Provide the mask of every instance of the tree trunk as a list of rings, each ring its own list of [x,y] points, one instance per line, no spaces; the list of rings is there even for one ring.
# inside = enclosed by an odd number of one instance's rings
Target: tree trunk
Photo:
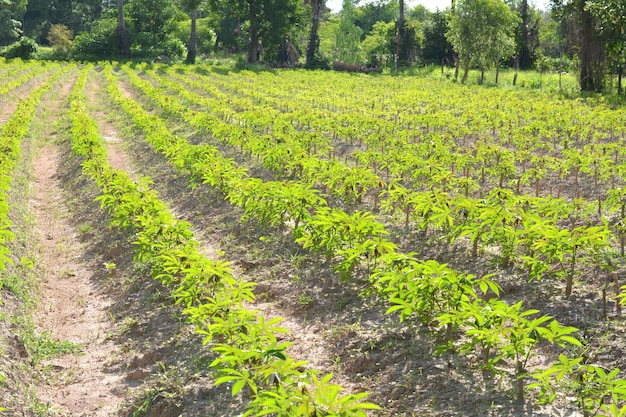
[[[496,65],[496,71],[495,84],[498,85],[499,78],[499,74],[501,57],[501,52],[499,49]]]
[[[407,38],[406,24],[405,17],[405,4],[404,0],[399,0],[399,17],[396,26],[397,33],[396,40],[396,59],[397,57],[396,66],[398,67],[404,64],[408,63]]]
[[[118,36],[118,45],[119,51],[122,56],[126,58],[130,58],[130,35],[125,23],[124,19],[123,0],[117,0],[118,22],[117,32]]]
[[[319,30],[322,11],[324,7],[324,0],[312,0],[311,5],[312,5],[311,26],[309,40],[306,55],[306,61],[305,66],[308,68],[313,68],[317,67],[317,56],[319,52],[320,39],[319,36]]]
[[[197,10],[192,10],[190,14],[191,20],[191,24],[190,37],[189,42],[187,46],[187,52],[186,63],[191,64],[195,64],[197,52]]]
[[[604,44],[599,38],[595,30],[594,19],[592,13],[585,8],[586,1],[580,1],[578,13],[580,17],[581,32],[580,49],[580,85],[582,91],[599,91],[603,88],[604,62]]]
[[[461,78],[461,83],[463,84],[467,81],[469,70],[469,60],[467,60],[464,66],[464,71],[462,79]]]
[[[623,64],[620,64],[618,68],[618,94],[621,95],[623,94],[622,78],[623,74]]]
[[[517,81],[520,64],[520,58],[518,53],[515,58],[515,71],[513,81],[513,86],[516,86],[516,81]]]
[[[258,15],[253,0],[248,0],[249,12],[250,30],[250,36],[248,48],[248,52],[246,58],[246,63],[251,64],[258,63],[260,54],[259,47],[259,38]]]

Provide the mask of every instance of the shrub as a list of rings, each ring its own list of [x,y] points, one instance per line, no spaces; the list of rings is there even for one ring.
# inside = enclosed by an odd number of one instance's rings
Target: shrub
[[[117,21],[114,19],[100,19],[94,26],[90,32],[80,32],[74,39],[72,51],[75,58],[83,60],[90,60],[107,59],[117,55]]]
[[[61,24],[56,24],[51,26],[47,38],[50,44],[54,49],[58,49],[68,51],[72,46],[72,40],[74,36],[73,32],[66,26]]]
[[[36,43],[33,39],[27,37],[23,37],[14,43],[8,46],[4,49],[3,54],[7,59],[20,58],[26,60],[34,58],[37,52],[38,47]]]

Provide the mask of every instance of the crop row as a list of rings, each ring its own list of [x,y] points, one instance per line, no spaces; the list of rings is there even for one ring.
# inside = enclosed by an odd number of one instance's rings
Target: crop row
[[[217,338],[213,350],[220,356],[210,365],[218,370],[217,384],[232,383],[232,395],[246,389],[251,399],[244,415],[261,415],[298,416],[321,415],[366,416],[365,409],[377,409],[375,405],[363,401],[367,394],[352,394],[340,396],[341,387],[330,382],[332,375],[319,376],[316,370],[301,370],[305,363],[288,357],[285,351],[290,344],[278,342],[276,335],[286,331],[278,326],[280,319],[266,320],[262,315],[244,308],[243,304],[254,300],[253,283],[241,281],[234,278],[226,262],[208,260],[199,253],[199,244],[193,236],[188,223],[175,219],[165,205],[148,186],[149,180],[142,178],[135,185],[124,172],[112,169],[106,161],[105,150],[98,135],[95,123],[84,110],[83,92],[89,67],[82,71],[73,91],[71,109],[73,144],[74,151],[85,158],[83,165],[84,173],[96,182],[103,193],[98,199],[110,214],[114,225],[134,230],[135,259],[149,266],[155,279],[171,288],[176,303],[185,306],[184,313],[205,337],[205,343]]]
[[[45,65],[40,67],[34,68],[29,71],[24,72],[20,75],[16,77],[10,77],[10,80],[5,82],[0,85],[0,95],[3,95],[16,88],[24,84],[36,76],[41,74],[49,70]]]
[[[57,68],[55,73],[51,75],[48,79],[25,99],[20,102],[12,115],[0,128],[0,272],[6,269],[7,264],[12,262],[10,256],[9,242],[13,240],[14,236],[11,230],[10,211],[8,200],[8,194],[11,188],[12,177],[13,171],[20,157],[20,145],[21,141],[28,131],[31,122],[35,116],[35,110],[42,96],[64,72]]]
[[[434,261],[420,261],[411,254],[396,253],[395,246],[383,239],[384,229],[367,213],[356,212],[352,217],[338,210],[325,208],[323,201],[318,198],[308,207],[303,200],[299,204],[281,206],[273,202],[286,200],[284,191],[297,183],[272,183],[273,187],[266,187],[262,181],[245,177],[245,170],[236,168],[234,162],[223,158],[216,149],[208,145],[192,145],[168,132],[162,120],[143,111],[139,105],[124,96],[118,88],[116,77],[105,71],[109,80],[109,91],[114,100],[133,118],[134,123],[146,133],[146,140],[159,152],[163,153],[177,168],[191,175],[192,187],[201,181],[217,187],[235,204],[240,204],[240,200],[230,194],[242,195],[249,191],[249,185],[241,186],[242,183],[251,183],[263,192],[254,194],[249,200],[262,202],[270,213],[269,218],[292,220],[282,226],[298,224],[294,229],[297,241],[312,250],[322,252],[331,258],[340,257],[339,268],[350,274],[355,265],[366,263],[370,271],[373,291],[387,298],[391,306],[387,313],[399,312],[401,320],[409,318],[418,320],[434,329],[442,329],[448,341],[439,348],[439,353],[451,349],[464,351],[469,355],[480,353],[479,365],[496,372],[504,372],[505,364],[512,359],[518,396],[523,397],[525,387],[524,381],[529,375],[526,366],[536,353],[537,347],[541,340],[564,346],[582,346],[579,340],[571,336],[577,329],[562,325],[549,316],[537,316],[538,310],[523,310],[521,303],[510,305],[499,299],[484,300],[482,295],[490,291],[498,295],[499,287],[487,277],[476,279],[472,275],[460,274]],[[542,391],[555,389],[550,367],[540,373],[533,373],[533,377],[540,378]],[[299,207],[298,213],[317,211],[314,216],[285,217],[293,206]],[[571,360],[579,366],[562,374],[574,378],[574,374],[587,365]],[[256,220],[264,221],[264,213],[249,212],[247,203],[243,205],[247,215],[254,215]],[[603,398],[595,398],[596,404]]]
[[[289,90],[289,75],[281,74],[280,90],[276,87],[275,76],[256,75],[253,80],[234,74],[233,78],[199,76],[188,71],[184,83],[217,99],[215,83],[239,98],[227,100],[240,113],[236,116],[250,120],[249,113],[262,124],[275,119],[278,107],[281,123],[288,121],[299,129],[348,142],[352,161],[359,166],[369,166],[379,175],[402,180],[410,188],[430,189],[433,185],[429,178],[445,177],[447,184],[441,185],[483,195],[494,185],[509,187],[519,192],[533,189],[536,195],[549,193],[559,195],[568,181],[578,184],[579,176],[586,176],[596,184],[590,195],[595,198],[606,184],[622,183],[624,175],[624,150],[619,144],[624,135],[626,113],[600,105],[594,107],[571,101],[559,101],[522,93],[479,90],[464,91],[467,97],[454,96],[454,100],[445,100],[448,94],[458,93],[462,88],[450,89],[435,81],[428,91],[418,83],[412,97],[415,104],[403,106],[388,99],[394,90],[381,91],[377,99],[386,102],[381,111],[374,111],[362,102],[380,90],[378,83],[368,83],[371,92],[363,92],[362,88],[344,89],[343,83],[297,83],[298,91]],[[353,99],[353,107],[340,112],[327,106],[321,109],[313,104],[320,100],[335,100],[338,93],[323,90],[328,85]],[[432,130],[430,121],[424,119],[424,114],[437,119],[444,130]],[[170,75],[182,79],[181,70],[167,70]],[[398,119],[402,115],[411,125],[403,125]],[[313,86],[319,90],[315,99],[311,93]],[[490,102],[499,102],[498,109],[493,109]],[[412,86],[413,80],[407,80],[406,90]],[[582,192],[579,186],[573,194]],[[465,185],[453,187],[457,182]],[[437,103],[436,111],[431,103]],[[396,115],[390,120],[388,114]],[[268,94],[276,94],[267,99]]]
[[[580,264],[593,264],[609,272],[616,267],[616,255],[610,248],[618,243],[611,239],[611,231],[618,236],[622,254],[624,249],[623,215],[610,225],[598,217],[599,208],[581,199],[572,204],[562,199],[517,196],[511,190],[495,188],[484,198],[478,199],[438,190],[424,191],[410,190],[394,180],[380,196],[381,208],[386,212],[404,217],[406,228],[411,223],[425,231],[434,231],[452,243],[461,237],[470,239],[472,256],[478,256],[479,250],[494,247],[499,248],[499,262],[505,266],[515,264],[526,269],[529,280],[539,280],[546,276],[555,276],[566,281],[565,296],[571,295],[574,278]],[[133,84],[166,111],[209,133],[215,138],[259,156],[267,167],[282,170],[295,164],[311,167],[300,172],[312,172],[311,176],[303,174],[299,182],[280,186],[273,182],[266,188],[279,190],[274,192],[277,197],[280,193],[293,199],[307,200],[310,207],[327,205],[318,195],[312,196],[310,187],[323,180],[327,190],[346,195],[346,185],[355,197],[361,197],[360,192],[367,189],[367,182],[385,184],[382,180],[370,171],[371,181],[367,180],[368,169],[349,168],[338,162],[325,161],[315,155],[307,157],[299,140],[302,137],[286,129],[278,136],[258,135],[252,128],[242,128],[237,124],[229,124],[208,112],[202,112],[190,109],[177,98],[166,94],[147,81],[140,78],[127,67],[126,72]],[[276,219],[255,198],[247,200],[245,192],[235,201],[246,208],[247,212],[255,210],[263,213],[256,215],[263,225],[288,222],[291,218],[276,210]],[[190,101],[211,111],[220,104],[186,91],[180,85],[161,79],[163,85]],[[623,212],[625,203],[623,190],[619,188],[611,191],[604,205],[607,212]],[[349,273],[363,254],[357,252],[346,265],[339,265],[344,273]],[[290,216],[298,224],[304,217],[302,213]],[[382,249],[390,245],[384,241],[378,244]],[[283,198],[285,205],[298,205]],[[437,180],[435,173],[430,172],[430,179]]]

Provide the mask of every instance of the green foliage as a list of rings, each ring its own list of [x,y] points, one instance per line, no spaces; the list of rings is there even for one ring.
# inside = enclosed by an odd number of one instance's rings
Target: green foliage
[[[135,39],[133,42],[141,49],[157,49],[160,43],[165,42],[170,36],[175,27],[175,21],[176,11],[174,2],[167,0],[130,0],[126,7],[128,17],[131,21],[132,25],[131,33]]]
[[[379,22],[387,24],[394,23],[398,15],[398,4],[396,1],[388,0],[379,0],[366,3],[354,9],[354,22],[361,30],[364,37],[369,35],[374,30],[374,26]]]
[[[360,43],[363,32],[355,23],[355,7],[350,0],[343,0],[340,16],[339,24],[335,30],[335,46],[337,50],[337,59],[343,62],[351,64],[355,64],[363,62],[361,51]]]
[[[13,264],[9,243],[14,240],[15,236],[12,230],[12,225],[8,200],[8,193],[11,187],[12,174],[20,155],[20,142],[27,133],[31,122],[35,116],[35,110],[43,93],[49,89],[63,72],[57,70],[49,79],[18,104],[16,109],[12,116],[0,126],[0,262],[0,273],[4,272],[8,264]],[[46,71],[47,68],[40,67],[38,71],[34,71],[20,76],[0,87],[0,94],[3,94],[23,84],[33,77]],[[10,275],[2,278],[0,282],[5,286],[14,288],[18,292],[22,290],[18,283],[14,284]]]
[[[22,33],[22,23],[18,19],[21,15],[20,13],[16,13],[15,7],[17,3],[24,3],[22,2],[17,2],[9,0],[0,0],[0,45],[6,44],[19,37]]]
[[[466,80],[468,70],[471,65],[475,65],[481,68],[488,68],[500,60],[507,58],[513,51],[513,45],[512,31],[517,21],[517,17],[502,0],[459,0],[449,22],[449,29],[446,35],[461,60],[465,72],[462,82]]]
[[[34,365],[41,363],[41,361],[69,354],[78,353],[82,351],[82,346],[68,341],[58,341],[52,339],[50,333],[46,333],[36,334],[32,328],[30,331],[22,335],[23,342],[32,360]]]
[[[117,48],[118,42],[117,31],[117,20],[110,18],[108,19],[102,19],[96,22],[90,32],[82,32],[76,35],[73,42],[72,54],[76,59],[85,60],[99,60],[117,56],[118,53]]]
[[[73,33],[67,26],[58,24],[56,25],[52,25],[48,33],[47,39],[50,44],[54,49],[58,49],[66,51],[70,49],[72,45]]]
[[[362,43],[362,47],[370,61],[374,60],[383,64],[384,65],[388,65],[390,60],[389,56],[395,52],[394,49],[395,23],[391,22],[387,23],[381,22],[376,22],[371,31],[365,38]]]
[[[210,25],[212,24],[210,18],[202,18],[197,20],[198,51],[201,54],[208,54],[214,51],[215,40],[214,28]],[[183,43],[187,43],[189,41],[190,33],[190,21],[182,21],[177,23],[175,37]]]
[[[452,50],[452,46],[446,38],[446,33],[448,30],[448,13],[441,11],[437,11],[431,15],[424,24],[423,30],[422,53],[422,58],[428,63],[439,65],[444,61],[449,65],[453,64]]]
[[[576,404],[585,416],[591,416],[620,417],[626,414],[626,380],[617,378],[621,370],[617,369],[608,370],[599,365],[588,362],[584,356],[571,358],[561,353],[558,360],[545,369],[530,374],[537,382],[532,383],[529,388],[539,388],[539,403],[552,403],[559,395],[558,389],[564,389],[568,392],[574,394]]]
[[[26,60],[35,58],[38,48],[36,42],[32,39],[25,37],[23,37],[14,43],[6,47],[2,52],[3,56],[8,59],[18,58]]]

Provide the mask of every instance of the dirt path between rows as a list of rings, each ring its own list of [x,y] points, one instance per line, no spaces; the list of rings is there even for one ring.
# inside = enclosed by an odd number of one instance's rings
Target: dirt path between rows
[[[113,326],[108,311],[113,302],[107,294],[105,288],[94,281],[94,266],[82,261],[86,252],[79,241],[78,232],[71,221],[71,210],[64,199],[64,192],[61,185],[61,157],[59,146],[47,144],[41,148],[34,162],[32,208],[40,246],[39,261],[44,267],[42,283],[40,309],[35,320],[41,331],[50,333],[50,340],[67,341],[80,345],[80,352],[52,359],[46,362],[42,377],[46,384],[39,387],[38,394],[42,402],[48,403],[61,415],[94,417],[115,415],[125,398],[127,387],[122,369],[114,364],[117,347],[109,336]],[[70,84],[63,86],[61,95],[66,96],[71,88]],[[57,107],[63,104],[65,100],[59,100],[49,104]],[[50,111],[58,113],[58,108]]]

